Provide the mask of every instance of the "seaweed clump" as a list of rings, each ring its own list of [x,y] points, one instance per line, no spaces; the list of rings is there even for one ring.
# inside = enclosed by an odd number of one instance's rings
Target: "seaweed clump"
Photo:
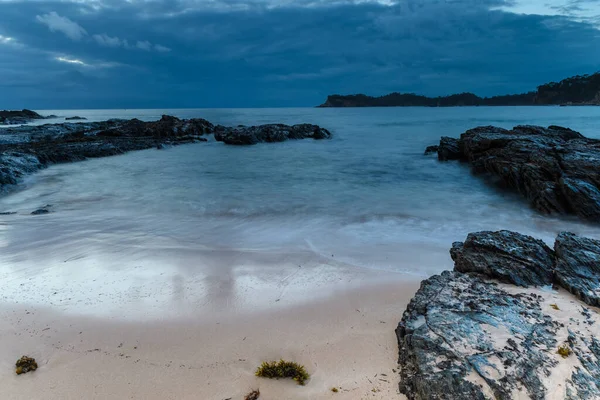
[[[557,353],[563,357],[563,358],[567,358],[571,353],[571,350],[568,344],[564,344],[560,346],[559,347]]]
[[[244,400],[258,400],[260,396],[260,391],[258,390],[252,390],[251,392],[247,394],[244,398]]]
[[[278,379],[281,378],[291,378],[300,385],[304,385],[306,380],[308,380],[310,376],[306,371],[304,366],[297,363],[280,360],[279,362],[275,361],[269,362],[263,362],[256,372],[255,375],[259,377],[272,378]]]
[[[22,356],[16,363],[16,369],[15,371],[17,375],[18,375],[29,372],[30,371],[35,371],[38,367],[37,363],[34,358],[29,357],[25,356]]]
[[[332,389],[331,387],[331,391],[334,393],[338,393],[339,391],[337,387],[333,387]]]

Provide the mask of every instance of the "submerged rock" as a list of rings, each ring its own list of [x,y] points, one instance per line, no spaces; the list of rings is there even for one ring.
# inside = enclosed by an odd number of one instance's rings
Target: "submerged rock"
[[[39,215],[51,213],[50,212],[49,210],[45,208],[40,208],[42,209],[38,209],[32,212],[31,211],[31,215]]]
[[[38,366],[37,363],[34,358],[29,357],[25,356],[22,356],[16,363],[16,369],[15,371],[17,375],[37,370]]]
[[[437,154],[440,160],[449,160],[458,159],[469,163],[474,173],[491,175],[503,186],[518,192],[527,199],[534,208],[544,213],[572,214],[590,222],[600,222],[600,140],[590,139],[571,129],[553,125],[546,128],[537,126],[516,126],[511,130],[490,126],[479,127],[465,131],[458,140],[442,136]]]
[[[287,140],[311,138],[317,140],[330,138],[331,134],[329,131],[316,125],[306,124],[301,124],[292,126],[281,124],[267,124],[269,125],[249,126],[251,127],[240,126],[233,128],[218,126],[215,130],[215,139],[224,143],[234,145],[251,145],[262,142],[282,142]]]
[[[425,280],[409,304],[396,330],[399,347],[400,391],[410,399],[496,399],[531,398],[600,399],[600,318],[600,314],[564,291],[553,291],[533,287],[552,284],[564,287],[589,304],[598,304],[598,269],[600,265],[600,241],[579,237],[571,233],[561,233],[556,240],[554,252],[539,240],[514,232],[501,231],[471,233],[464,243],[455,243],[451,251],[456,271],[448,271]],[[500,278],[506,283],[497,283]],[[577,361],[567,361],[574,357]]]
[[[71,120],[85,120],[88,118],[78,116],[75,116],[71,117],[67,117],[64,119],[68,121]]]

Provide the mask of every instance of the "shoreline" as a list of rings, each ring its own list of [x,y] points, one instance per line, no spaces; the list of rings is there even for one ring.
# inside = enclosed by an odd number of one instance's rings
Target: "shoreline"
[[[182,399],[238,400],[253,389],[261,389],[261,399],[353,399],[370,397],[380,399],[401,399],[398,388],[396,337],[393,329],[420,283],[405,280],[401,282],[371,284],[364,287],[337,291],[331,297],[305,304],[247,313],[230,312],[227,316],[197,315],[174,319],[156,319],[152,321],[125,322],[110,319],[67,315],[42,308],[0,305],[0,367],[0,378],[4,383],[3,392],[6,399],[29,398],[62,399],[78,398],[85,393],[87,398]],[[306,386],[299,386],[290,380],[271,380],[254,377],[254,372],[261,362],[281,358],[289,359],[305,365],[311,377]],[[12,362],[26,352],[38,361],[40,370],[21,376],[13,374]],[[338,387],[339,393],[332,393],[331,387]]]

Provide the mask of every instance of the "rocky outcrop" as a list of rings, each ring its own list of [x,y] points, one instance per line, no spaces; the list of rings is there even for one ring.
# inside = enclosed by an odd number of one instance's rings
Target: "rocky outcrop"
[[[228,144],[248,144],[306,138],[321,139],[330,137],[329,131],[318,126],[306,124],[290,126],[284,125],[264,125],[256,127],[216,127],[208,121],[200,118],[183,119],[165,115],[159,121],[145,122],[137,119],[127,120],[119,120],[115,119],[99,122],[64,123],[33,126],[23,126],[0,129],[0,190],[17,183],[21,177],[53,163],[62,163],[120,154],[128,151],[152,148],[161,148],[166,144],[173,145],[207,141],[206,136],[214,133],[217,139]]]
[[[431,145],[433,146],[428,146],[425,150],[424,155],[432,154],[433,153],[437,153],[439,148],[439,146],[437,145]]]
[[[555,242],[556,261],[555,272],[555,277],[558,284],[571,292],[587,304],[598,307],[600,306],[600,241],[587,238],[580,237],[571,233],[561,232]]]
[[[546,372],[557,363],[540,344],[552,349],[556,348],[556,332],[558,327],[549,316],[544,315],[538,298],[534,295],[512,295],[498,286],[469,275],[447,271],[423,282],[419,290],[408,306],[397,329],[400,351],[401,377],[400,390],[410,399],[513,399],[513,394],[520,388],[524,388],[535,400],[544,398],[545,389],[542,380]],[[492,335],[492,331],[501,331],[505,336],[504,340],[498,340]]]
[[[66,117],[65,119],[66,121],[75,120],[85,120],[88,118],[78,116],[75,116],[71,117]]]
[[[544,213],[555,214],[572,214],[590,222],[600,222],[600,140],[590,139],[570,129],[557,126],[542,127],[536,126],[517,126],[511,130],[490,126],[485,126],[469,130],[462,134],[460,139],[442,138],[438,151],[438,159],[443,160],[458,159],[469,163],[474,173],[487,175],[493,177],[495,182],[520,193],[536,209]]]
[[[460,154],[461,156],[459,145],[459,141],[456,139],[448,137],[442,137],[439,144],[438,149],[438,159],[441,161],[456,160],[460,159]]]
[[[234,145],[251,145],[263,142],[282,142],[288,140],[306,139],[306,138],[318,140],[323,139],[327,139],[331,137],[331,133],[327,130],[316,125],[308,124],[300,124],[291,126],[282,124],[267,124],[269,125],[249,126],[251,127],[241,126],[233,128],[217,126],[215,130],[215,139],[224,143]]]
[[[51,117],[55,117],[53,116],[45,117],[31,110],[25,109],[18,111],[4,110],[0,110],[0,125],[10,125],[25,124],[37,119],[42,119]]]
[[[410,399],[498,399],[531,398],[598,399],[600,393],[600,315],[584,303],[579,303],[568,292],[543,289],[531,285],[555,284],[569,289],[590,305],[589,293],[598,293],[598,278],[594,268],[599,266],[600,242],[563,232],[557,237],[554,252],[540,241],[513,231],[471,233],[464,243],[455,243],[451,251],[456,268],[425,280],[405,311],[396,330],[399,345],[400,391]],[[508,283],[498,283],[498,278]],[[589,296],[580,296],[583,291]]]
[[[553,251],[541,241],[532,237],[509,231],[503,231],[493,232],[485,231],[469,234],[465,242],[455,242],[450,250],[451,256],[455,263],[455,270],[459,272],[470,272],[479,274],[505,282],[525,287],[551,285],[554,265]]]

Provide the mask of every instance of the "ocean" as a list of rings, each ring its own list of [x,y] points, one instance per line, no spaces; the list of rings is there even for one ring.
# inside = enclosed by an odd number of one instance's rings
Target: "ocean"
[[[54,304],[63,311],[111,313],[122,316],[139,309],[160,311],[161,302],[183,301],[189,308],[204,302],[203,292],[220,291],[227,294],[225,303],[213,306],[242,307],[254,297],[240,294],[250,287],[281,288],[278,269],[311,264],[317,272],[293,279],[320,279],[329,283],[343,278],[342,268],[360,268],[366,276],[383,270],[405,275],[409,279],[421,279],[453,267],[448,251],[454,241],[461,241],[472,231],[508,229],[538,237],[551,244],[558,231],[567,230],[600,239],[600,229],[569,218],[543,216],[529,208],[525,200],[513,193],[503,192],[471,174],[468,167],[455,162],[438,163],[436,155],[422,155],[426,146],[438,143],[440,136],[459,136],[464,130],[482,125],[495,125],[506,128],[521,124],[560,125],[575,129],[587,136],[600,138],[600,107],[467,107],[463,108],[233,109],[146,110],[39,110],[40,114],[77,115],[92,121],[119,118],[159,119],[163,113],[183,118],[202,117],[216,124],[316,123],[332,131],[334,139],[326,141],[309,140],[241,147],[228,146],[214,141],[129,153],[124,155],[54,166],[26,178],[17,190],[0,198],[0,211],[15,211],[15,215],[0,216],[0,282],[10,282],[0,295],[4,300],[37,304]],[[50,215],[32,216],[28,213],[47,204],[52,205]],[[149,284],[160,284],[159,294],[145,290]],[[55,298],[64,286],[69,287],[69,297]],[[266,272],[256,273],[258,266],[270,265]]]

